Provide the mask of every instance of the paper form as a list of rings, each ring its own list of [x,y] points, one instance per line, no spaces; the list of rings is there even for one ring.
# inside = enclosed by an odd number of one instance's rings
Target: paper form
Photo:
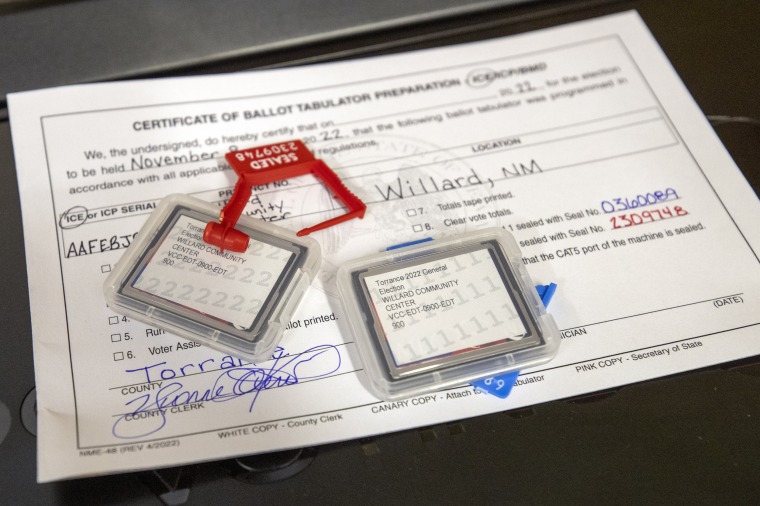
[[[38,477],[40,481],[181,464],[349,439],[504,410],[611,387],[760,353],[760,281],[758,201],[636,13],[628,13],[507,38],[400,55],[300,68],[228,75],[77,86],[10,95],[9,105],[23,215],[31,304],[38,406]],[[256,366],[264,380],[286,375],[297,380],[285,387],[275,380],[227,397],[214,392],[242,385],[252,366],[115,314],[105,304],[100,287],[160,198],[179,191],[223,206],[231,194],[235,174],[221,160],[225,151],[300,137],[368,205],[367,216],[315,234],[326,260],[272,360]],[[408,240],[449,235],[488,226],[501,226],[515,234],[534,282],[560,285],[550,308],[564,337],[557,358],[538,370],[524,371],[507,400],[481,394],[468,386],[392,403],[378,401],[366,391],[361,365],[335,296],[334,272],[341,263]],[[342,213],[318,181],[304,177],[256,188],[246,213],[297,230]]]

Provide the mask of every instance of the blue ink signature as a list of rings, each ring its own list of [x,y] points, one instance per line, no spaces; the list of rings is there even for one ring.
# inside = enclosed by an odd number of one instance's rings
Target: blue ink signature
[[[137,406],[133,410],[118,417],[113,426],[112,432],[115,437],[122,439],[130,439],[148,436],[161,430],[167,423],[166,414],[171,408],[205,401],[214,402],[226,402],[246,396],[250,397],[249,413],[253,411],[255,403],[262,391],[295,384],[302,380],[321,378],[338,371],[341,365],[341,357],[337,346],[324,344],[315,346],[295,355],[286,355],[283,349],[279,347],[266,366],[249,364],[224,370],[218,375],[210,388],[192,389],[186,388],[181,381],[173,381],[153,392],[141,395],[126,402],[125,406]]]

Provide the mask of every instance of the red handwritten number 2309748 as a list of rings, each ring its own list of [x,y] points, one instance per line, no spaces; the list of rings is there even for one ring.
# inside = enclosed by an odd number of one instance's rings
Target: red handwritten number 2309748
[[[688,212],[680,206],[673,206],[672,210],[668,205],[658,209],[645,210],[640,212],[623,214],[610,218],[612,224],[614,229],[623,228],[667,219],[677,217],[688,215]]]

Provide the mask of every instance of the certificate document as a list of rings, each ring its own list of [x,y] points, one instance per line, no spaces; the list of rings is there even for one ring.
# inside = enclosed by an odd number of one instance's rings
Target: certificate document
[[[760,206],[752,191],[637,14],[627,13],[511,37],[412,53],[296,68],[225,75],[74,86],[10,95],[9,106],[22,207],[31,306],[38,409],[38,480],[44,481],[181,464],[325,443],[490,413],[649,379],[760,353]],[[366,216],[314,234],[325,257],[321,268],[271,359],[252,365],[117,314],[106,305],[101,286],[162,196],[181,192],[223,206],[230,197],[236,177],[222,157],[228,151],[300,138],[340,176],[348,188],[368,204]],[[515,235],[534,282],[559,285],[550,309],[563,335],[558,356],[540,369],[522,371],[512,394],[504,401],[467,385],[395,402],[383,402],[368,393],[362,363],[336,297],[335,272],[342,263],[409,240],[443,237],[494,225]],[[318,180],[305,176],[255,188],[245,214],[297,231],[344,212]],[[255,266],[230,262],[220,268],[254,283],[263,282]],[[488,278],[462,280],[457,297],[473,298],[488,288]],[[235,301],[197,292],[226,312]],[[494,321],[465,322],[472,328],[493,326],[503,315],[493,314]],[[242,387],[238,379],[253,375],[257,388]]]

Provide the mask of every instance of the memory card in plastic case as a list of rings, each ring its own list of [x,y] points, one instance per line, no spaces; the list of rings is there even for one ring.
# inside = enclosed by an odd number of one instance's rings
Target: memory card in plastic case
[[[338,272],[338,291],[361,356],[371,389],[378,397],[389,400],[413,396],[466,383],[487,377],[536,366],[549,361],[557,352],[560,340],[559,331],[552,317],[548,315],[523,264],[521,253],[512,235],[500,228],[490,228],[362,258],[344,265]]]
[[[274,350],[293,314],[319,268],[321,255],[318,243],[309,237],[298,237],[291,231],[254,218],[242,217],[236,228],[251,237],[246,251],[239,253],[220,249],[203,241],[203,233],[207,223],[218,219],[219,207],[185,195],[176,194],[163,199],[138,234],[136,241],[132,244],[107,279],[104,286],[105,297],[111,309],[140,321],[229,354],[251,361],[267,359]]]

